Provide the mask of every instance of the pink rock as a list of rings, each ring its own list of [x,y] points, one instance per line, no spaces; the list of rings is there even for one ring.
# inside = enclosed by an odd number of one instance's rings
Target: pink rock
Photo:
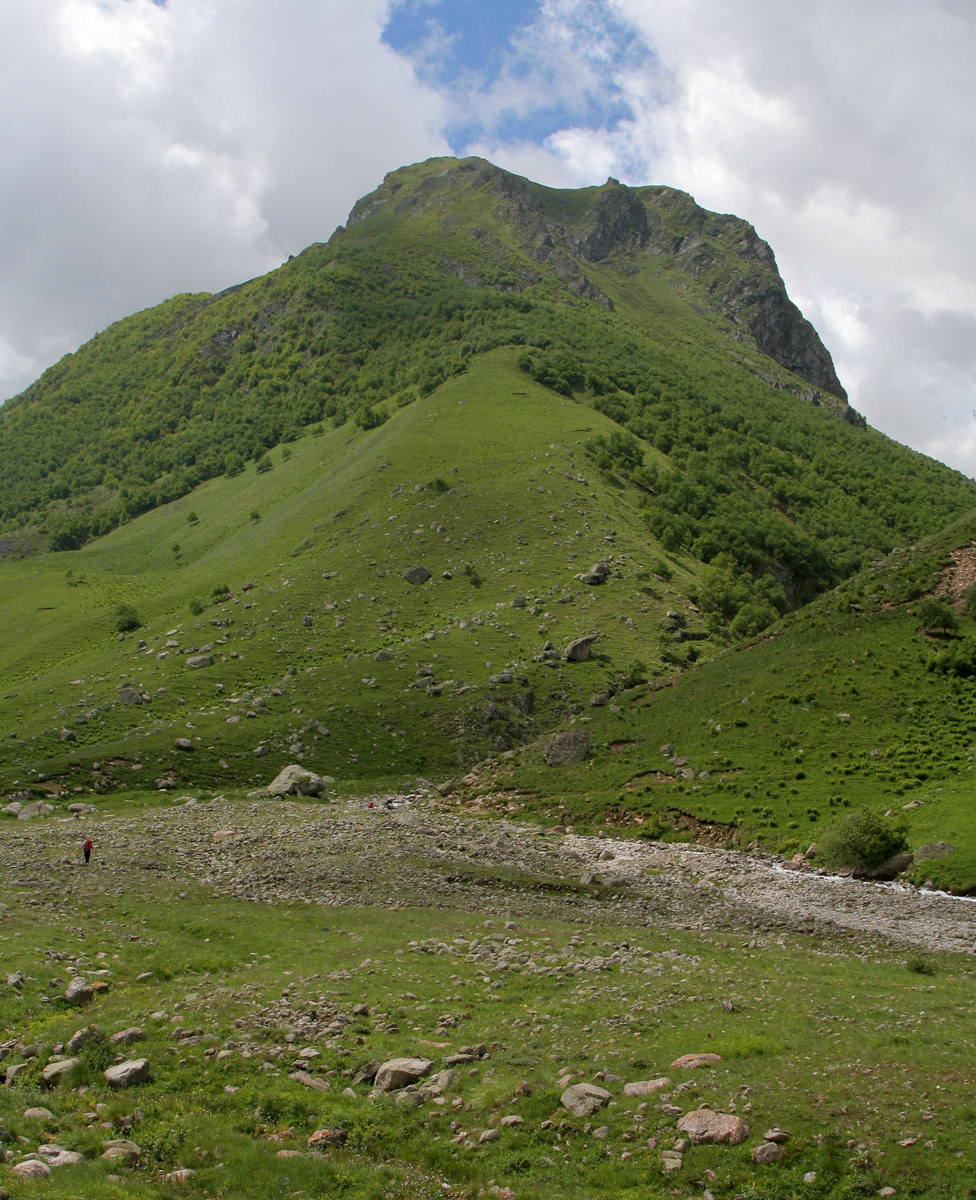
[[[713,1053],[692,1053],[681,1056],[670,1064],[672,1069],[695,1069],[705,1066],[711,1066],[721,1061],[721,1056]]]
[[[678,1129],[687,1135],[693,1144],[717,1144],[738,1145],[749,1137],[750,1127],[738,1116],[717,1112],[707,1109],[700,1109],[685,1114],[678,1122]]]

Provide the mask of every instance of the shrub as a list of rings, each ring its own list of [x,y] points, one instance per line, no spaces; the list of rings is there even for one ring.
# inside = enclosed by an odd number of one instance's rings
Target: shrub
[[[918,603],[916,607],[916,616],[923,629],[930,631],[937,630],[944,632],[955,632],[958,628],[958,621],[953,612],[945,602],[932,597],[927,597]]]
[[[134,606],[130,604],[120,604],[116,610],[116,623],[115,627],[118,632],[123,633],[135,630],[141,627],[142,622]]]
[[[828,867],[837,870],[863,870],[875,867],[907,847],[907,832],[901,823],[890,823],[882,816],[869,808],[858,808],[845,815],[841,821],[830,827],[821,841],[820,856]]]
[[[194,596],[189,603],[189,609],[193,615],[200,615],[205,610],[206,604],[200,599]]]

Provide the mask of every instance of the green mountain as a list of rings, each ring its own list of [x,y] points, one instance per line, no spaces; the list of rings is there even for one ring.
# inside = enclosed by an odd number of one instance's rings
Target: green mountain
[[[438,159],[397,171],[354,207],[346,226],[265,277],[217,295],[182,296],[113,325],[0,409],[0,609],[7,634],[0,649],[0,787],[58,798],[113,788],[255,787],[296,758],[351,785],[464,776],[483,803],[563,809],[577,820],[715,837],[799,849],[852,801],[896,807],[965,759],[970,716],[966,671],[927,665],[937,651],[909,607],[938,585],[950,551],[966,544],[974,498],[972,481],[879,435],[850,408],[824,345],[787,296],[770,249],[743,220],[701,211],[687,195],[662,187],[547,190],[477,160]],[[906,732],[920,739],[914,688],[932,699],[930,735],[949,707],[960,714],[952,754],[892,761]],[[590,734],[583,766],[553,769],[542,756],[547,735],[570,726]],[[843,664],[871,651],[870,701],[856,714]],[[567,646],[594,634],[588,659],[566,661]],[[891,553],[885,593],[871,581]]]

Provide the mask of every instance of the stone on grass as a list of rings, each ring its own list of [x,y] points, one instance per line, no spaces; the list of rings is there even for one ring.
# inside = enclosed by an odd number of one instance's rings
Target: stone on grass
[[[752,1154],[753,1161],[760,1164],[771,1164],[779,1161],[783,1157],[784,1153],[782,1146],[774,1142],[769,1141],[765,1141],[753,1149]]]
[[[72,1035],[67,1044],[67,1049],[68,1053],[73,1055],[78,1054],[85,1044],[100,1037],[101,1033],[99,1026],[95,1024],[90,1024],[79,1029]]]
[[[118,1163],[122,1165],[137,1166],[141,1155],[141,1148],[132,1141],[125,1139],[114,1139],[107,1142],[101,1156],[104,1160]]]
[[[545,741],[543,754],[546,764],[551,767],[562,767],[578,765],[588,756],[590,745],[590,736],[586,730],[572,729],[551,735]]]
[[[383,1063],[375,1074],[374,1085],[377,1090],[384,1092],[392,1091],[415,1083],[420,1079],[427,1075],[433,1065],[431,1061],[419,1058],[396,1058]]]
[[[625,1084],[623,1091],[626,1097],[638,1097],[654,1093],[662,1090],[670,1085],[671,1081],[668,1077],[660,1077],[652,1080],[642,1081],[636,1081]]]
[[[188,1182],[195,1172],[192,1168],[179,1168],[164,1175],[162,1179],[166,1182],[180,1184]]]
[[[112,1088],[121,1088],[145,1082],[149,1078],[150,1070],[149,1060],[145,1058],[139,1058],[125,1061],[108,1068],[102,1073],[106,1081]]]
[[[748,1138],[750,1130],[748,1124],[740,1117],[707,1109],[700,1109],[688,1113],[679,1119],[677,1128],[695,1144],[715,1144],[738,1145]]]
[[[491,1128],[483,1131],[478,1138],[479,1144],[483,1144],[500,1139],[500,1133],[498,1129]]]
[[[201,669],[211,667],[215,661],[210,654],[202,654],[200,655],[191,656],[186,659],[186,666],[190,669]]]
[[[573,640],[563,651],[562,657],[565,662],[583,662],[590,658],[592,646],[598,635],[590,634]]]
[[[28,1159],[16,1164],[12,1168],[12,1172],[23,1180],[36,1181],[48,1178],[51,1174],[51,1168],[41,1160],[36,1159]]]
[[[112,1034],[109,1039],[110,1043],[115,1046],[122,1045],[127,1045],[146,1040],[146,1035],[142,1029],[138,1027],[130,1027]]]
[[[319,1149],[323,1147],[341,1147],[347,1142],[348,1134],[344,1130],[323,1128],[315,1131],[307,1140],[307,1149]]]
[[[670,1064],[672,1069],[696,1069],[705,1066],[712,1066],[721,1061],[721,1056],[711,1053],[692,1053],[681,1056]]]
[[[267,790],[272,796],[281,797],[287,795],[310,796],[319,796],[325,794],[327,779],[297,764],[292,764],[285,767],[268,786]]]
[[[94,996],[94,989],[86,980],[79,976],[72,979],[65,989],[64,998],[67,1003],[80,1006],[91,1001]]]
[[[608,1103],[612,1097],[610,1092],[596,1085],[585,1083],[570,1085],[563,1093],[559,1102],[573,1115],[579,1117],[589,1116],[598,1109]]]
[[[51,1143],[39,1145],[37,1153],[52,1169],[72,1165],[76,1165],[85,1161],[84,1155],[75,1151],[70,1151]]]
[[[73,1069],[79,1061],[77,1058],[67,1058],[59,1061],[50,1063],[43,1068],[42,1077],[45,1087],[57,1087],[62,1077]]]
[[[45,1107],[33,1107],[26,1109],[23,1113],[23,1119],[31,1121],[53,1121],[55,1118],[53,1113]]]
[[[404,575],[405,581],[415,586],[421,585],[426,582],[431,578],[431,573],[425,566],[414,566],[407,571]]]

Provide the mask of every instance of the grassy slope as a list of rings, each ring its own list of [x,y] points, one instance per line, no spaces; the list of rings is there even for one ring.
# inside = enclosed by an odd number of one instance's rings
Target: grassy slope
[[[688,648],[661,637],[665,609],[682,608],[698,583],[702,564],[661,554],[624,489],[590,467],[580,444],[613,425],[598,413],[536,385],[498,351],[370,434],[342,427],[276,452],[274,471],[218,480],[75,553],[2,563],[5,637],[0,653],[3,786],[10,791],[48,775],[45,791],[62,794],[172,775],[178,787],[265,783],[296,754],[290,747],[300,738],[308,765],[344,781],[447,777],[528,740],[528,749],[497,774],[498,804],[561,807],[576,821],[646,825],[645,833],[689,826],[680,814],[721,825],[708,835],[789,852],[806,849],[845,808],[868,804],[905,813],[913,846],[943,839],[958,847],[955,855],[917,868],[919,876],[965,891],[976,887],[976,835],[968,799],[976,722],[973,685],[926,671],[931,640],[921,635],[904,597],[932,589],[949,550],[973,537],[965,523],[944,535],[914,569],[912,553],[892,559],[895,607],[872,603],[872,576],[829,596],[745,653],[726,654],[662,690],[637,689],[596,710],[588,701],[640,658],[662,682],[690,663]],[[595,746],[587,764],[576,772],[552,771],[541,762],[542,733],[572,720],[585,723]],[[593,661],[553,669],[534,661],[547,639],[558,647],[587,632],[600,632]],[[112,631],[116,604],[133,602],[147,626],[121,640]],[[188,650],[216,641],[217,665],[190,672],[168,636]],[[585,587],[574,576],[606,556],[616,569],[604,587]],[[702,778],[674,780],[660,746],[670,743]],[[226,582],[232,595],[194,618],[187,605]],[[154,698],[141,708],[118,704],[116,690],[128,682]],[[413,686],[421,666],[447,687],[439,696]],[[419,588],[402,580],[410,566],[426,565],[433,577]],[[715,654],[722,642],[692,642],[690,653]],[[179,735],[194,738],[193,756],[172,748]],[[491,685],[490,677],[513,667],[516,682]],[[652,574],[667,559],[671,582]],[[76,732],[77,742],[60,741],[64,726]]]
[[[613,428],[607,419],[530,382],[501,356],[492,356],[368,435],[343,429],[296,443],[271,472],[218,480],[79,551],[0,565],[5,580],[3,618],[12,635],[3,644],[0,672],[7,685],[2,716],[8,730],[4,783],[25,782],[28,764],[50,774],[74,763],[71,786],[88,784],[90,762],[144,753],[147,773],[177,765],[183,779],[192,765],[170,749],[189,724],[199,744],[191,777],[258,782],[286,760],[287,737],[314,717],[330,729],[309,763],[336,776],[445,772],[481,756],[504,732],[514,686],[488,687],[489,675],[516,664],[544,697],[556,696],[559,707],[590,696],[532,661],[548,636],[562,645],[579,633],[604,630],[600,675],[625,669],[637,654],[652,660],[659,618],[694,577],[693,564],[677,565],[672,586],[652,580],[648,570],[658,557],[635,510],[602,479],[585,477],[579,443],[592,433]],[[160,657],[170,631],[182,647],[198,648],[225,635],[218,667],[188,672],[183,656]],[[434,699],[408,689],[421,663],[432,663],[438,681],[464,681],[478,690]],[[586,588],[574,576],[608,554],[621,564],[623,577],[602,588]],[[258,690],[268,699],[268,716],[227,724],[224,717],[247,705],[221,705],[221,701]],[[133,603],[146,625],[121,641],[112,632],[115,604]],[[186,606],[226,582],[233,598],[194,618]],[[154,697],[151,706],[121,707],[113,702],[122,683],[132,683]],[[402,574],[419,563],[434,574],[421,588],[406,584]],[[276,755],[260,763],[249,754],[261,737],[275,745]],[[496,693],[502,715],[463,720],[466,712],[488,706]],[[415,721],[425,711],[443,737],[431,740]],[[63,759],[62,723],[78,733]],[[72,725],[76,712],[97,709],[88,725]],[[387,663],[372,660],[380,648],[394,653]],[[517,596],[529,597],[527,608],[509,606]]]

